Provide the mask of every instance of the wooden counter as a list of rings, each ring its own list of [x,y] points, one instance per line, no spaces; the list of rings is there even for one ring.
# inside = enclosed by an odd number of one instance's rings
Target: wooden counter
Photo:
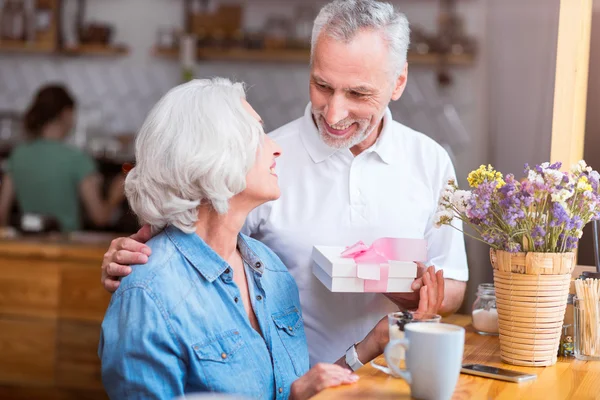
[[[32,238],[17,240],[0,240],[0,399],[106,399],[100,380],[100,365],[97,353],[99,330],[110,296],[100,284],[100,267],[103,256],[113,235],[96,235],[82,234],[70,239]]]
[[[559,358],[558,363],[550,367],[518,367],[502,363],[500,359],[498,337],[482,336],[475,333],[471,325],[471,316],[456,315],[443,320],[443,322],[465,326],[467,331],[465,340],[464,363],[479,363],[514,370],[537,374],[536,381],[519,384],[461,374],[452,399],[495,399],[499,400],[534,399],[552,400],[557,399],[600,399],[600,362],[590,362],[578,361],[573,358]],[[403,380],[390,377],[367,364],[356,372],[361,377],[357,384],[325,390],[313,399],[317,400],[344,399],[410,399],[410,388]],[[381,356],[377,362],[385,366],[385,361]]]

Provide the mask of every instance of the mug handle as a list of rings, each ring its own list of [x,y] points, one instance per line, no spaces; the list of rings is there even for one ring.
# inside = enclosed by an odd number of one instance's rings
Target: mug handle
[[[393,360],[390,353],[393,348],[399,346],[404,347],[407,351],[409,348],[409,342],[407,338],[401,339],[396,339],[389,342],[386,347],[384,352],[384,356],[389,369],[397,376],[403,379],[410,385],[412,381],[411,373],[406,369],[404,368],[400,368],[396,365],[399,360]]]

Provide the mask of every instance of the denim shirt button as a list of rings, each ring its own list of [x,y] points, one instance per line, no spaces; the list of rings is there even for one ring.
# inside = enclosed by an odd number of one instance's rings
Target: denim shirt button
[[[288,325],[288,330],[291,331],[293,331],[293,327],[289,326]]]
[[[262,296],[261,295],[257,295],[256,298],[259,302],[260,301],[262,300]]]
[[[256,262],[255,267],[257,268],[261,268],[262,265],[261,262]]]
[[[224,272],[226,273],[224,274],[229,274],[230,273],[230,269],[228,267]]]
[[[235,303],[238,303],[239,299],[238,297],[235,297],[234,300]]]
[[[279,389],[279,393],[283,393],[283,388],[280,387]]]
[[[222,359],[226,359],[227,358],[227,354],[226,353],[222,353],[221,356]]]

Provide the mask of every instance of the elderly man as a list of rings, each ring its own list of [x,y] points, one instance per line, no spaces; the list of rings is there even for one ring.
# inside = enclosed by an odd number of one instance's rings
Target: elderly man
[[[323,7],[315,21],[312,38],[310,78],[310,98],[304,116],[276,130],[270,135],[284,150],[277,167],[282,193],[281,199],[256,208],[247,218],[245,232],[258,239],[275,251],[295,278],[299,288],[311,361],[333,362],[340,353],[346,352],[345,363],[354,370],[367,361],[359,357],[358,343],[347,350],[347,344],[361,339],[385,314],[402,308],[453,313],[462,303],[468,272],[463,235],[449,227],[435,228],[433,222],[439,196],[448,178],[454,177],[454,170],[448,154],[431,139],[393,120],[387,104],[400,98],[406,86],[408,70],[406,61],[409,38],[408,22],[403,14],[395,12],[392,5],[372,0],[336,0]],[[330,293],[312,274],[311,250],[313,245],[350,245],[359,240],[369,241],[385,237],[424,238],[428,241],[429,264],[438,270],[437,275],[421,266],[418,279],[413,283],[414,294]],[[148,251],[139,242],[148,239],[148,232],[142,230],[132,238],[115,239],[106,255],[103,265],[103,282],[108,291],[118,287],[118,277],[130,272],[127,264],[146,262]]]

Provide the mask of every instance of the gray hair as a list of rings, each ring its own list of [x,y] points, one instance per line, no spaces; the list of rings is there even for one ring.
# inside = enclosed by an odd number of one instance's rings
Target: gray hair
[[[235,83],[223,78],[194,80],[171,89],[151,110],[136,139],[135,149],[136,165],[126,176],[125,193],[132,209],[142,223],[150,224],[154,232],[170,224],[188,233],[194,232],[198,214],[197,207],[202,203],[210,203],[218,213],[227,213],[230,198],[246,188],[246,176],[253,165],[262,142],[263,130],[259,122],[244,109],[241,99],[246,97],[242,83]]]
[[[350,42],[360,29],[368,29],[381,31],[385,40],[388,42],[393,73],[400,75],[407,59],[407,54],[410,41],[410,30],[408,21],[404,13],[396,12],[391,4],[372,0],[336,0],[322,7],[314,22],[311,45],[311,63],[318,38],[320,37],[321,33],[325,33],[332,38],[346,43]]]

